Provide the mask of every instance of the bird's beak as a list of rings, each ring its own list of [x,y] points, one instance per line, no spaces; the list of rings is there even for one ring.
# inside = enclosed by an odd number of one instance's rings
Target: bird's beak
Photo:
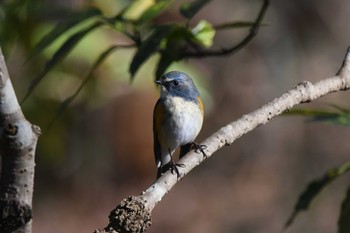
[[[161,85],[162,85],[162,82],[159,80],[155,80],[155,83]]]

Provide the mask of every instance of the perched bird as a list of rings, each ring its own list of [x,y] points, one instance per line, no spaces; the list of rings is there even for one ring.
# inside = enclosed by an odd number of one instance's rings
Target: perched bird
[[[180,175],[177,166],[181,167],[183,164],[176,164],[173,160],[172,155],[177,147],[181,146],[179,158],[181,158],[193,147],[195,147],[197,154],[200,150],[205,157],[204,151],[205,147],[194,142],[194,141],[201,129],[203,122],[204,114],[203,105],[198,90],[190,77],[185,73],[177,71],[171,71],[171,72],[164,74],[160,79],[155,81],[157,84],[161,85],[160,96],[155,106],[153,116],[154,151],[156,164],[158,169],[157,178],[158,178],[165,172],[170,169],[173,175],[175,171],[179,179]]]

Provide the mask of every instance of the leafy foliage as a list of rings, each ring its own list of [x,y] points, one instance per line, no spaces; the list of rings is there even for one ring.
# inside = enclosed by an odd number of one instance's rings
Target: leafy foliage
[[[65,20],[61,22],[50,32],[41,39],[32,52],[29,58],[35,57],[49,46],[59,37],[80,26],[80,24],[89,19],[93,19],[92,24],[70,36],[66,41],[53,55],[39,74],[32,82],[22,102],[26,100],[46,75],[50,71],[67,57],[76,45],[92,31],[96,28],[102,26],[107,26],[123,34],[130,39],[130,44],[126,47],[130,48],[135,47],[137,48],[129,67],[131,81],[140,67],[153,55],[160,54],[160,58],[156,71],[155,77],[159,78],[173,62],[192,57],[217,56],[235,51],[243,47],[241,43],[239,46],[234,46],[228,50],[205,50],[213,45],[213,41],[216,31],[215,27],[205,20],[200,20],[196,26],[191,27],[188,21],[192,19],[210,0],[196,0],[189,3],[184,3],[179,10],[184,17],[184,21],[176,22],[165,24],[155,24],[155,18],[165,12],[173,0],[137,0],[128,5],[114,16],[110,17],[103,16],[100,10],[92,8],[80,13],[73,14]],[[250,23],[246,22],[245,26],[251,26],[251,33],[243,40],[245,44],[253,38],[260,25],[267,8],[269,1],[264,0],[264,3],[255,22]],[[224,23],[220,29],[233,29],[237,28],[243,24]],[[77,95],[72,95],[69,101],[65,101],[64,106],[68,106]],[[85,83],[83,80],[81,88]]]
[[[212,0],[196,0],[190,3],[186,3],[181,6],[180,11],[181,14],[188,19],[190,19],[194,17],[200,10],[203,7]]]
[[[152,5],[142,14],[138,20],[138,23],[144,23],[154,18],[164,11],[170,4],[171,2],[171,0],[159,0]]]
[[[331,169],[325,173],[322,177],[316,179],[310,182],[307,187],[300,195],[297,202],[296,202],[293,213],[291,215],[287,221],[285,225],[285,228],[287,228],[291,225],[298,214],[302,211],[303,211],[307,210],[312,202],[320,193],[324,188],[337,178],[342,175],[350,171],[350,163],[345,163],[338,167],[333,169]]]
[[[43,50],[49,46],[57,39],[70,29],[83,22],[86,20],[96,16],[102,16],[102,12],[98,9],[94,8],[90,8],[86,10],[81,12],[75,12],[71,14],[70,15],[67,19],[66,21],[63,21],[59,23],[46,35],[42,38],[34,48],[29,56],[29,59],[36,56],[42,52]]]
[[[51,127],[54,123],[57,117],[59,117],[69,106],[74,100],[81,91],[87,82],[90,81],[93,76],[93,73],[116,49],[121,48],[125,48],[125,46],[111,46],[106,50],[100,54],[100,55],[96,60],[86,76],[83,81],[73,94],[64,100],[59,107],[54,118],[51,121],[48,126],[48,128],[52,128]]]
[[[20,41],[24,49],[30,49],[30,41],[29,39],[33,32],[34,28],[31,21],[29,15],[34,14],[37,9],[30,4],[30,0],[23,0],[19,1],[2,1],[0,4],[0,42],[2,50],[6,57],[9,49],[10,50],[14,44],[16,40]]]
[[[64,59],[79,41],[90,32],[100,26],[101,26],[101,22],[97,22],[78,32],[73,35],[57,50],[49,61],[48,61],[43,69],[38,75],[32,82],[29,88],[27,93],[22,101],[22,103],[27,99],[32,92],[41,81],[48,72],[55,66]]]
[[[329,123],[346,126],[350,126],[350,109],[348,109],[335,105],[329,105],[332,107],[337,111],[316,110],[306,109],[293,109],[285,113],[285,115],[296,115],[310,117],[312,121],[319,121]]]
[[[197,43],[205,47],[211,47],[213,43],[213,39],[215,34],[215,30],[210,23],[204,20],[201,20],[192,30],[193,40]]]
[[[350,193],[350,186],[347,191],[346,196],[343,202],[341,207],[341,211],[338,223],[338,233],[346,233],[350,232]]]
[[[160,26],[154,30],[153,34],[144,41],[138,49],[135,55],[134,56],[129,69],[132,78],[133,78],[136,72],[141,65],[154,53],[158,51],[162,40],[167,37],[170,33],[172,29],[172,25],[162,25],[164,26]]]

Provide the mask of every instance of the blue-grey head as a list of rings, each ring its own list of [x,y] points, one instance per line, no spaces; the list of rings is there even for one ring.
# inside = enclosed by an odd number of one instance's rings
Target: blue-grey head
[[[182,97],[189,100],[196,100],[199,95],[199,93],[195,85],[190,77],[190,76],[183,72],[177,71],[172,71],[163,75],[160,79],[155,81],[156,83],[161,85],[161,97],[167,97],[168,95]]]

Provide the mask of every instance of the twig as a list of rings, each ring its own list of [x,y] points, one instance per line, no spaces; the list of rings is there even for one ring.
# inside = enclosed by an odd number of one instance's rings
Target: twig
[[[181,52],[179,56],[179,60],[180,60],[184,58],[200,58],[214,56],[220,56],[232,54],[238,51],[251,41],[257,34],[260,27],[265,14],[269,5],[269,0],[264,0],[264,2],[258,15],[255,21],[250,30],[249,34],[240,42],[236,45],[230,48],[222,48],[218,50],[197,50],[194,52],[190,51],[186,51],[182,53]]]

